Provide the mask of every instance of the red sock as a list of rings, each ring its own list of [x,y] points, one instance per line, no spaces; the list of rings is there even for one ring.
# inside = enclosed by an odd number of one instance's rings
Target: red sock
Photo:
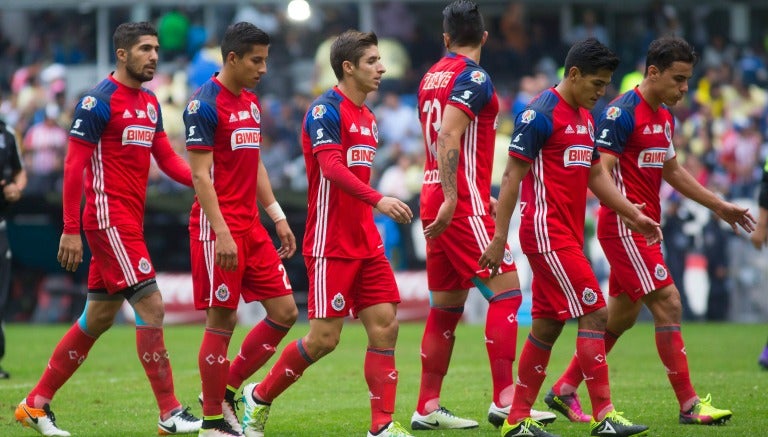
[[[288,332],[291,327],[281,325],[265,317],[260,323],[253,327],[244,340],[236,357],[231,363],[227,383],[230,387],[239,388],[245,380],[251,376],[268,361],[275,352],[276,347]]]
[[[583,374],[579,363],[577,354],[574,354],[567,368],[557,381],[553,386],[553,391],[557,396],[573,394],[583,380]],[[618,336],[607,330],[606,330],[604,338],[605,342],[605,350],[607,355],[616,343]]]
[[[516,357],[516,343],[518,327],[517,315],[522,299],[520,289],[513,289],[497,295],[490,300],[486,318],[485,335],[485,342],[490,364],[493,387],[493,402],[500,407],[510,405],[514,391],[513,364]]]
[[[371,431],[376,432],[392,421],[395,403],[398,374],[395,365],[394,349],[378,349],[370,347],[367,350],[364,365],[365,378],[369,389],[371,409]]]
[[[680,325],[669,325],[655,327],[655,336],[658,353],[666,369],[667,375],[675,393],[682,410],[686,404],[690,404],[697,396],[695,391],[691,384],[684,342],[682,338]]]
[[[227,376],[229,372],[229,361],[227,357],[228,346],[232,335],[232,331],[206,328],[204,334],[198,357],[199,370],[202,382],[203,401],[203,415],[206,417],[223,415],[222,404],[225,393]]]
[[[34,408],[42,408],[45,403],[49,403],[58,390],[74,373],[86,358],[97,338],[87,335],[76,322],[61,339],[54,350],[46,368],[38,383],[29,394],[26,401],[27,405]]]
[[[298,380],[306,369],[315,362],[307,353],[304,349],[301,338],[287,345],[276,362],[265,377],[257,387],[255,391],[258,398],[262,401],[270,403],[291,385]]]
[[[598,421],[603,419],[606,413],[613,409],[610,396],[610,390],[604,338],[603,332],[578,329],[576,345],[578,361],[584,375],[584,380],[587,387],[592,406],[593,416]]]
[[[525,342],[519,360],[517,382],[515,386],[515,390],[508,420],[510,424],[514,424],[527,417],[530,417],[530,410],[535,401],[546,376],[546,369],[550,358],[552,345],[543,342],[535,338],[531,332]]]
[[[463,314],[463,306],[459,307],[432,307],[428,315],[421,344],[421,359],[422,367],[420,387],[416,410],[421,414],[426,414],[438,408],[440,393],[443,380],[447,372],[455,339],[454,334],[457,325]]]
[[[173,411],[179,409],[181,405],[175,396],[172,372],[168,353],[164,344],[163,331],[162,327],[142,326],[136,326],[136,343],[138,356],[148,378],[159,408],[161,417],[166,418]]]

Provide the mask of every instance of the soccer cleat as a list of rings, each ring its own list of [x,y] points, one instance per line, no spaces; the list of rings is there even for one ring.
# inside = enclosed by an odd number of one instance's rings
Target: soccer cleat
[[[511,406],[503,407],[499,407],[493,402],[489,405],[488,416],[488,420],[494,427],[499,428],[507,418],[509,414]],[[552,413],[531,409],[530,413],[533,420],[539,422],[544,425],[550,424],[556,420],[557,416]]]
[[[200,430],[202,424],[202,420],[189,413],[190,407],[187,407],[174,414],[166,420],[159,419],[158,424],[158,435],[172,435],[196,433]]]
[[[242,400],[244,407],[244,411],[242,423],[243,434],[247,437],[263,437],[265,426],[270,410],[270,405],[256,402],[253,397],[253,393],[258,383],[252,383],[247,385],[243,389],[243,396]]]
[[[624,417],[622,413],[612,409],[602,421],[598,422],[592,419],[590,427],[591,431],[590,436],[603,436],[620,437],[643,436],[648,435],[648,427],[643,425],[636,425]]]
[[[229,423],[222,419],[215,425],[209,428],[201,428],[198,433],[198,437],[241,437],[244,435],[242,433],[233,429],[229,424]]]
[[[560,436],[545,431],[542,423],[536,421],[529,417],[515,424],[511,424],[506,420],[504,420],[501,429],[501,437],[558,437]]]
[[[577,422],[584,423],[589,422],[593,419],[590,415],[583,413],[578,396],[575,392],[569,395],[556,395],[553,390],[550,389],[543,400],[551,410],[552,409],[561,413],[572,422]]]
[[[241,433],[243,432],[239,419],[237,415],[237,411],[239,407],[240,400],[235,399],[231,400],[225,397],[222,403],[222,410],[224,419],[234,431]],[[200,393],[198,400],[202,408],[203,402],[203,395],[204,394]]]
[[[728,421],[732,416],[732,412],[728,410],[719,409],[711,405],[711,396],[709,393],[704,399],[700,399],[694,403],[693,407],[688,412],[680,412],[679,421],[682,424],[702,424],[711,425],[722,424]]]
[[[470,419],[460,418],[444,407],[439,408],[425,415],[421,415],[417,411],[412,414],[411,427],[414,430],[426,430],[449,429],[469,429],[478,427],[478,422]]]
[[[765,370],[768,370],[768,345],[766,345],[758,360],[758,362],[759,366]]]
[[[70,433],[61,429],[56,425],[54,413],[50,409],[49,404],[45,404],[41,409],[29,407],[26,403],[25,399],[16,406],[15,417],[16,421],[20,422],[23,426],[32,428],[44,436],[70,436]]]
[[[378,433],[374,434],[368,430],[367,437],[415,437],[407,431],[402,425],[395,421],[389,423],[386,427],[382,428]]]

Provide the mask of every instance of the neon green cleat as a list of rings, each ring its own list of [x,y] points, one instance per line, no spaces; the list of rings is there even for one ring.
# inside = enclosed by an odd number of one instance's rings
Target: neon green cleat
[[[688,412],[680,412],[679,421],[682,424],[701,424],[712,425],[723,424],[732,418],[732,411],[717,408],[711,405],[711,396],[709,393],[704,399],[700,399],[694,403],[693,407]]]
[[[369,431],[368,430],[367,437],[413,437],[399,422],[394,421],[391,422],[385,427],[375,434],[374,434]]]
[[[263,437],[265,426],[270,410],[270,405],[256,402],[253,397],[253,391],[259,383],[252,383],[247,385],[243,389],[243,399],[244,411],[242,423],[243,434],[247,437]]]
[[[593,419],[591,421],[591,431],[590,436],[605,436],[620,437],[643,436],[647,435],[648,431],[648,427],[643,425],[636,425],[624,417],[623,413],[613,410],[607,414],[602,421],[598,422]]]
[[[540,422],[536,421],[529,417],[515,424],[510,424],[508,420],[504,421],[501,428],[501,437],[560,437],[544,430],[544,425]]]

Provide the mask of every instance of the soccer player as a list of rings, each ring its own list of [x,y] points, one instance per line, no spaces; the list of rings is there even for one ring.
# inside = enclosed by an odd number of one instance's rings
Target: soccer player
[[[447,372],[455,340],[454,332],[461,317],[470,286],[477,286],[489,303],[486,320],[485,341],[490,362],[493,385],[493,398],[488,411],[488,420],[498,428],[508,415],[514,388],[512,372],[516,352],[517,324],[516,316],[522,299],[516,268],[508,248],[498,275],[491,279],[489,270],[480,268],[477,261],[494,233],[490,188],[499,102],[489,75],[479,64],[482,47],[488,36],[477,4],[469,0],[456,0],[443,10],[443,41],[449,53],[427,71],[420,84],[418,102],[427,156],[421,198],[421,216],[427,241],[427,270],[431,306],[421,344],[421,383],[417,405],[411,420],[411,429],[420,430],[476,428],[479,422],[458,417],[439,404],[442,381]],[[533,412],[538,420],[550,422],[557,417],[549,412]]]
[[[159,46],[156,28],[148,22],[119,24],[113,35],[117,69],[80,100],[74,112],[64,169],[63,200],[64,229],[60,241],[57,259],[65,270],[75,271],[82,261],[83,247],[80,235],[80,202],[85,178],[85,204],[82,227],[92,254],[89,271],[87,300],[84,312],[57,345],[39,382],[15,410],[16,420],[46,436],[67,436],[71,435],[57,426],[50,405],[55,393],[77,370],[100,335],[109,329],[126,299],[136,313],[136,348],[160,410],[159,434],[179,434],[197,432],[202,422],[182,407],[175,395],[170,362],[163,338],[163,303],[143,234],[143,220],[146,190],[151,156],[155,158],[160,168],[173,179],[188,186],[192,185],[190,170],[185,161],[173,151],[164,129],[158,99],[141,84],[152,79],[157,68]]]
[[[502,428],[502,435],[552,436],[530,417],[530,408],[537,396],[545,377],[552,346],[560,334],[566,320],[576,318],[578,323],[576,350],[587,385],[593,409],[591,436],[633,436],[646,434],[648,427],[633,424],[614,408],[611,399],[603,336],[607,314],[605,303],[596,278],[583,252],[586,196],[588,187],[604,203],[617,211],[630,227],[655,243],[662,239],[658,223],[644,215],[618,191],[599,162],[600,156],[594,147],[594,126],[590,110],[604,93],[619,60],[610,50],[595,39],[591,38],[574,44],[570,49],[565,60],[565,75],[558,85],[542,92],[517,116],[499,198],[495,236],[480,259],[480,266],[490,268],[496,274],[504,253],[510,219],[520,191],[521,223],[519,239],[532,268],[533,324],[519,359],[517,380],[510,413]]]
[[[768,239],[768,161],[766,161],[763,170],[758,199],[758,203],[759,209],[757,222],[755,229],[750,238],[752,243],[756,249],[760,250],[766,243]],[[758,359],[758,365],[763,369],[768,370],[768,341]]]
[[[392,420],[398,379],[394,355],[398,329],[396,306],[400,299],[393,272],[385,255],[382,241],[373,220],[372,206],[399,223],[409,223],[412,217],[410,208],[400,200],[382,195],[370,187],[369,182],[379,134],[374,115],[364,102],[369,93],[377,90],[385,70],[378,51],[378,40],[375,34],[348,29],[332,42],[330,60],[339,84],[320,96],[311,104],[303,122],[302,141],[308,180],[308,212],[303,250],[309,278],[308,314],[310,327],[307,335],[287,345],[263,381],[246,385],[243,390],[244,410],[243,425],[245,436],[262,436],[270,407],[275,398],[297,380],[309,366],[334,350],[339,340],[345,316],[351,315],[361,320],[369,337],[364,366],[364,372],[370,396],[372,421],[368,436],[410,436],[402,426]]]
[[[740,227],[751,233],[755,222],[748,210],[723,200],[700,184],[678,163],[673,143],[675,120],[668,107],[674,105],[685,95],[697,58],[693,48],[682,38],[664,37],[652,42],[647,50],[645,75],[639,86],[621,95],[609,104],[598,119],[596,145],[601,155],[601,165],[611,175],[616,186],[633,204],[645,204],[644,212],[657,221],[661,219],[660,188],[663,179],[683,195],[709,208],[736,230]],[[683,424],[707,424],[722,423],[730,419],[733,412],[712,407],[710,396],[700,399],[691,383],[681,328],[682,309],[679,293],[664,261],[660,245],[648,245],[644,237],[627,228],[614,211],[603,205],[600,209],[597,229],[598,239],[610,264],[608,318],[605,336],[605,348],[607,354],[622,334],[633,326],[643,305],[653,314],[657,350],[680,406],[679,422]],[[583,378],[579,360],[575,358],[544,399],[548,405],[570,418],[574,416],[572,406],[576,406],[575,390]]]
[[[292,256],[296,249],[295,239],[273,194],[266,170],[260,159],[261,133],[261,108],[257,96],[248,90],[254,88],[266,72],[270,38],[264,31],[250,23],[240,22],[228,27],[221,40],[222,64],[220,72],[195,91],[184,112],[184,121],[187,134],[186,143],[189,154],[196,197],[190,216],[190,246],[195,308],[206,311],[206,326],[198,358],[202,382],[203,420],[200,435],[210,437],[241,435],[242,430],[236,415],[234,394],[240,385],[269,359],[298,316],[286,270],[280,258]],[[260,301],[266,310],[267,316],[249,331],[232,365],[226,358],[230,339],[237,322],[236,311],[241,295],[245,302]],[[257,201],[262,204],[275,223],[282,245],[278,253],[259,219]]]
[[[27,173],[24,167],[15,134],[11,128],[7,126],[4,120],[0,119],[0,189],[2,189],[2,196],[0,196],[0,255],[3,255],[0,259],[0,361],[4,357],[6,348],[4,326],[4,320],[10,300],[11,270],[12,263],[11,250],[8,239],[6,216],[7,210],[10,205],[20,200],[27,183]],[[10,373],[0,367],[0,379],[10,379]]]

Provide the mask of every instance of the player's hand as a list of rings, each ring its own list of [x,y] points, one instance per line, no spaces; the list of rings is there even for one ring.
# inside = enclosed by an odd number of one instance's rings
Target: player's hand
[[[498,201],[495,197],[491,196],[490,198],[489,209],[489,213],[494,220],[495,222],[498,206]]]
[[[281,259],[286,259],[292,257],[295,253],[297,246],[295,237],[287,221],[288,220],[279,220],[275,225],[277,234],[280,240],[281,244],[280,248],[278,248],[277,252]]]
[[[237,269],[238,263],[238,251],[236,243],[229,232],[220,233],[216,233],[215,250],[215,263],[224,270],[229,271],[233,271]]]
[[[57,256],[57,259],[62,268],[74,273],[83,260],[83,246],[80,234],[61,234],[60,243]]]
[[[426,238],[435,238],[444,232],[450,224],[452,220],[456,207],[457,201],[444,200],[439,209],[436,217],[433,222],[424,228],[424,234]]]
[[[660,243],[663,239],[660,224],[653,220],[649,217],[641,213],[632,218],[621,216],[621,220],[634,232],[641,233],[645,238],[648,246]],[[635,206],[642,210],[646,205],[643,203]]]
[[[732,228],[735,233],[739,234],[739,226],[747,232],[753,232],[756,227],[756,221],[747,208],[743,208],[735,204],[727,202],[723,208],[716,211],[717,215],[722,219],[731,225]]]
[[[375,206],[376,209],[396,221],[397,223],[404,224],[410,223],[414,215],[408,205],[398,199],[384,195]]]
[[[21,191],[17,184],[13,182],[8,183],[5,179],[0,180],[0,186],[2,186],[3,194],[5,198],[8,202],[15,202],[19,200],[21,196]]]
[[[506,241],[500,240],[502,239],[493,238],[477,262],[481,268],[488,269],[491,271],[490,276],[493,277],[499,273],[499,268],[504,255]]]
[[[766,231],[766,227],[762,226],[758,226],[750,235],[750,240],[754,247],[759,250],[766,244],[766,240],[768,236],[768,232]]]

